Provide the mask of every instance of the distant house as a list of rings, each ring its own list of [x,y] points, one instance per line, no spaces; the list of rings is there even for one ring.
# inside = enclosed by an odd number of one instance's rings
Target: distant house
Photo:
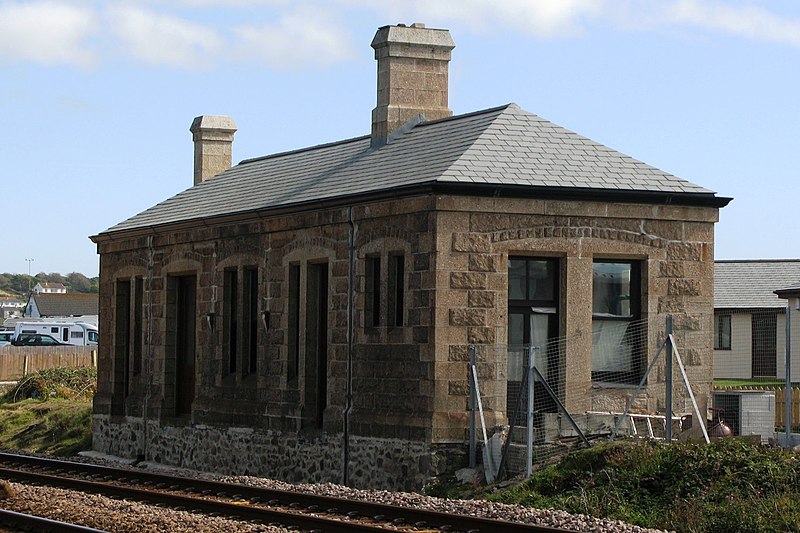
[[[21,316],[25,307],[25,302],[9,296],[0,296],[0,320],[3,320],[14,317]]]
[[[67,293],[66,287],[61,283],[42,282],[44,283],[37,283],[33,289],[33,293],[42,294],[63,294]]]
[[[785,378],[785,340],[786,324],[785,319],[786,301],[777,295],[783,288],[800,285],[800,259],[786,260],[727,260],[715,262],[714,292],[714,375],[715,379],[748,379],[758,377]],[[793,350],[792,381],[800,381],[800,348]],[[791,337],[800,340],[800,320],[794,320]]]
[[[98,316],[99,302],[98,294],[84,293],[34,293],[30,297],[24,316],[35,318],[86,317],[94,317]]]

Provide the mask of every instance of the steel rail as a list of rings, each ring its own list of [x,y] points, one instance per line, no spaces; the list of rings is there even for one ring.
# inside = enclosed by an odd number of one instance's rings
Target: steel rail
[[[17,512],[8,510],[0,509],[0,525],[8,527],[13,527],[40,532],[57,533],[108,533],[105,531],[85,526],[58,521],[42,517]]]
[[[246,502],[231,503],[209,499],[116,485],[106,482],[90,481],[12,469],[0,468],[0,476],[24,482],[31,482],[123,499],[131,499],[184,511],[195,510],[234,520],[257,520],[265,524],[276,523],[286,526],[296,526],[304,529],[336,533],[359,532],[377,532],[386,531],[386,527],[316,516],[309,514],[301,514],[300,510],[293,512],[251,506]]]
[[[101,477],[106,481],[116,480],[120,482],[153,486],[157,488],[216,495],[254,503],[262,503],[302,509],[315,509],[332,514],[346,514],[351,517],[373,518],[383,521],[445,530],[449,529],[479,533],[501,531],[511,533],[562,533],[566,530],[551,527],[405,507],[276,489],[236,484],[91,464],[14,454],[0,453],[0,464],[12,463],[55,469],[60,472],[68,471],[81,472],[87,475]],[[352,532],[355,522],[343,522]]]

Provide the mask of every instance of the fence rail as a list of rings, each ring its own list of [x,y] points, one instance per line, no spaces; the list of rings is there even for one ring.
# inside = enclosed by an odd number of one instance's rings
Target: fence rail
[[[0,381],[16,381],[29,374],[45,369],[59,367],[96,367],[97,361],[97,346],[24,347],[11,346],[0,347]]]

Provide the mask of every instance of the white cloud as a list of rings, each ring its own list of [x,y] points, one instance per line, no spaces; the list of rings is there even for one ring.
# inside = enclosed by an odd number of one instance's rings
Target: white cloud
[[[719,30],[756,40],[775,42],[795,46],[800,46],[800,19],[791,19],[782,17],[755,5],[745,5],[735,6],[717,1],[695,0],[678,0],[668,8],[668,15],[676,21],[710,29]]]
[[[327,65],[344,60],[352,56],[352,49],[349,33],[346,28],[324,9],[313,9],[305,7],[284,15],[276,24],[256,26],[240,26],[234,30],[239,40],[237,44],[238,56],[244,60],[253,59],[274,67],[287,68],[302,67],[308,65]]]
[[[186,68],[193,68],[213,65],[224,45],[224,41],[215,30],[207,26],[189,21],[175,16],[162,14],[136,7],[115,6],[108,9],[108,14],[111,30],[122,43],[127,52],[134,57],[147,63]]]
[[[57,64],[69,64],[83,66],[88,66],[94,63],[96,56],[85,41],[90,37],[97,25],[96,15],[91,10],[64,3],[43,1],[41,2],[5,2],[0,4],[0,56],[16,61],[29,61],[48,65]]]
[[[510,29],[535,36],[548,38],[573,35],[583,32],[584,19],[602,16],[606,0],[429,0],[400,0],[395,2],[369,3],[373,9],[384,12],[393,19],[412,16],[415,20],[406,20],[405,23],[418,22],[425,22],[433,26],[439,27],[451,21],[463,23],[475,29],[492,33],[502,33]],[[344,0],[344,3],[354,6],[364,2]]]

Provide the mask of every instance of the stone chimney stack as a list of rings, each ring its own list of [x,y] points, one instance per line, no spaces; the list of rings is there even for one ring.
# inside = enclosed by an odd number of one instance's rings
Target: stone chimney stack
[[[232,163],[232,146],[234,134],[237,129],[232,117],[204,115],[195,118],[190,128],[193,135],[194,147],[194,186],[230,168]]]
[[[452,50],[455,46],[448,30],[425,28],[425,24],[415,23],[408,27],[403,25],[379,27],[371,45],[374,49],[377,62],[377,106],[372,112],[372,146],[384,144],[393,131],[418,115],[423,114],[428,121],[451,116],[452,112],[448,107],[448,67]]]

